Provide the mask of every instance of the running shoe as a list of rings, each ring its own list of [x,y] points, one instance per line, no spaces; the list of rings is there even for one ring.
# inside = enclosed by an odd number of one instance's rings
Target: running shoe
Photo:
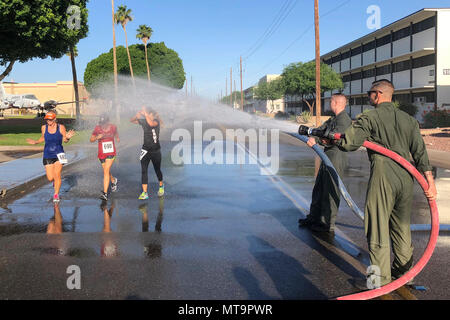
[[[102,192],[100,196],[100,199],[104,201],[107,201],[108,200],[108,196],[107,193],[103,192]]]
[[[53,202],[55,203],[59,203],[60,201],[59,195],[58,194],[54,194],[53,198]]]
[[[145,200],[149,199],[148,193],[146,192],[142,192],[138,199],[141,200]]]
[[[112,192],[116,192],[117,190],[118,179],[116,177],[115,182],[112,182],[111,185],[111,190]]]
[[[158,191],[158,196],[161,197],[164,195],[164,184],[161,186],[160,187]]]

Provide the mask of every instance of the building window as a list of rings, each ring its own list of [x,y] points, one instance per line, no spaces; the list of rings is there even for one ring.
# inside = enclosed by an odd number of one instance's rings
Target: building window
[[[432,55],[429,55],[413,59],[413,68],[419,68],[435,64],[435,54],[430,54]]]
[[[433,103],[435,99],[435,92],[422,92],[418,93],[413,93],[413,100],[414,102],[419,100],[419,99],[423,97],[424,98],[426,103]]]
[[[342,53],[341,58],[342,60],[350,58],[350,51],[346,51],[348,52]]]
[[[362,47],[360,46],[352,49],[351,50],[351,55],[352,57],[358,55],[362,53]]]
[[[356,97],[355,100],[355,105],[362,105],[363,102],[362,97]]]
[[[333,64],[339,62],[340,60],[340,56],[336,56],[332,58],[332,62]]]
[[[411,98],[410,94],[395,94],[392,99],[393,101],[397,101],[401,103],[409,103],[411,102]]]
[[[368,43],[363,45],[363,52],[365,52],[369,51],[373,49],[375,49],[376,45],[375,39],[374,41]]]
[[[369,69],[371,70],[367,70],[363,71],[363,75],[361,76],[365,79],[366,78],[375,77],[376,71],[376,69]]]
[[[362,75],[362,73],[360,72],[356,73],[351,74],[351,81],[360,80]]]
[[[380,47],[384,45],[389,44],[391,41],[391,35],[389,34],[385,36],[376,40],[376,47]]]
[[[391,65],[389,64],[384,66],[378,67],[376,69],[376,75],[379,76],[387,74],[390,74],[391,72]]]
[[[432,17],[417,23],[413,25],[413,34],[421,32],[431,28],[435,27],[436,23],[436,18],[437,17],[433,16]]]
[[[323,61],[325,64],[330,65],[332,64],[332,59],[330,58],[328,59]]]
[[[410,36],[410,27],[408,26],[393,33],[393,41],[396,41],[406,37]]]
[[[411,66],[410,60],[406,60],[394,64],[393,67],[393,72],[400,72],[402,71],[409,70]]]
[[[343,83],[344,82],[348,82],[351,81],[351,77],[350,74],[346,74],[348,75],[344,75],[342,78]]]

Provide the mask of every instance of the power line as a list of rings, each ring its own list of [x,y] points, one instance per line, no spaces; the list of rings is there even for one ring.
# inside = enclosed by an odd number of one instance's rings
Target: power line
[[[275,58],[268,63],[256,73],[255,74],[257,75],[263,71],[282,56],[298,41],[308,33],[310,29],[314,28],[314,23],[310,25],[296,38]],[[334,12],[348,3],[353,0],[346,0],[344,2],[320,16],[320,18],[323,18]]]
[[[277,20],[275,23],[269,31],[256,47],[242,60],[247,60],[261,48],[264,44],[278,29],[284,21],[289,15],[297,4],[299,0],[295,0],[295,2],[290,1],[287,7],[280,17],[279,16]]]

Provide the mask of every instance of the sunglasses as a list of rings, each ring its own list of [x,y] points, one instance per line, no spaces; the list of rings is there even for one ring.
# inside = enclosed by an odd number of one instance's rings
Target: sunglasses
[[[370,97],[372,93],[381,93],[381,94],[384,92],[377,90],[370,90],[368,91],[367,92],[368,96]]]

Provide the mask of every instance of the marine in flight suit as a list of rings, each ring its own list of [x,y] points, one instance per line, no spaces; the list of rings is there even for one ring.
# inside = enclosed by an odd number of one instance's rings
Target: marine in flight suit
[[[371,165],[370,175],[366,197],[365,212],[365,231],[368,243],[371,265],[379,267],[378,284],[382,286],[401,276],[411,268],[413,263],[413,248],[411,240],[410,222],[413,193],[413,177],[402,167],[393,160],[368,149],[368,154]],[[342,150],[353,151],[361,147],[365,140],[376,143],[399,154],[407,160],[412,155],[416,168],[425,175],[430,187],[426,193],[426,197],[434,199],[437,194],[425,145],[419,129],[417,120],[394,106],[391,102],[394,88],[391,82],[387,80],[374,81],[371,89],[368,93],[370,101],[376,108],[362,114],[353,125],[345,131],[345,137],[336,143]],[[394,258],[391,271],[390,258],[390,246],[391,242]]]

